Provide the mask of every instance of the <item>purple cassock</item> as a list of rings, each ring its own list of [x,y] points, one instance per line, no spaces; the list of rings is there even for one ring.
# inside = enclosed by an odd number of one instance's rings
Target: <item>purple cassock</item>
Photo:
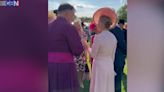
[[[79,86],[78,82],[76,69],[75,64],[73,60],[74,59],[73,56],[79,56],[83,51],[83,46],[82,46],[80,37],[75,27],[69,23],[66,19],[62,17],[58,17],[55,21],[49,24],[48,35],[48,63],[49,87],[49,92],[79,92]]]

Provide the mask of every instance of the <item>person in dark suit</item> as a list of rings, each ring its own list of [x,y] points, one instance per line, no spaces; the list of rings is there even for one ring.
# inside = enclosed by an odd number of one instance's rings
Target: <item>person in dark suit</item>
[[[126,22],[123,28],[124,32],[124,37],[127,44],[127,24]]]
[[[123,81],[123,85],[125,90],[125,92],[127,92],[127,74],[123,73],[123,77],[122,75],[123,79],[122,77]],[[123,29],[124,31],[124,36],[126,44],[127,44],[127,24],[126,22]],[[127,54],[126,57],[127,59]]]
[[[125,40],[125,36],[124,34],[123,27],[125,23],[125,21],[121,19],[120,19],[117,26],[112,29],[109,30],[115,35],[115,36],[118,42],[117,45],[115,56],[114,65],[114,69],[116,73],[115,78],[115,92],[121,92],[121,81],[123,77],[123,71],[125,63],[125,60],[127,52],[127,44]]]

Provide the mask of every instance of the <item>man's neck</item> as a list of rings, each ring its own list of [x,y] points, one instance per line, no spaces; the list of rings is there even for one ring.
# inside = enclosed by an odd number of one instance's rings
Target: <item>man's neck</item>
[[[65,19],[66,21],[70,23],[69,19],[63,15],[59,15],[58,17],[61,17]]]

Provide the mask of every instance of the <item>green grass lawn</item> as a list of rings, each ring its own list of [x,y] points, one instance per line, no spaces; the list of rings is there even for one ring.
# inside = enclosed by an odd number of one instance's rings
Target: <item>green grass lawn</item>
[[[84,85],[85,87],[83,89],[81,88],[80,92],[89,92],[89,83],[91,83],[87,80],[84,81]],[[122,92],[128,92],[124,90],[123,81],[126,85],[127,86],[127,83],[126,78],[128,78],[124,76],[123,78],[122,87]],[[124,72],[127,76],[128,70],[127,63],[127,59],[126,62],[124,69]],[[128,87],[126,87],[126,88],[127,88]]]
[[[122,85],[122,92],[127,92],[127,79],[128,69],[127,65],[127,61],[126,59],[126,63],[124,67],[124,72],[126,75],[127,76],[123,76]],[[126,90],[124,88],[123,84],[124,82]]]
[[[127,74],[128,74],[128,70],[127,63],[128,61],[126,59],[126,63],[124,67],[124,73]]]
[[[89,88],[90,82],[87,80],[84,81],[84,85],[85,87],[83,89],[81,88],[80,92],[89,92]]]

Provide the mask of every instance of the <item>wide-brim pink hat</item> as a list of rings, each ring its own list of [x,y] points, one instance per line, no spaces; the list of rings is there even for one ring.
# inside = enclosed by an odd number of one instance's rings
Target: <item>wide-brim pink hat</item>
[[[107,16],[111,18],[112,22],[111,28],[112,28],[116,25],[117,21],[117,16],[115,12],[112,8],[106,7],[102,8],[101,8],[96,11],[93,16],[93,20],[95,24],[98,24],[99,18],[102,16]]]

